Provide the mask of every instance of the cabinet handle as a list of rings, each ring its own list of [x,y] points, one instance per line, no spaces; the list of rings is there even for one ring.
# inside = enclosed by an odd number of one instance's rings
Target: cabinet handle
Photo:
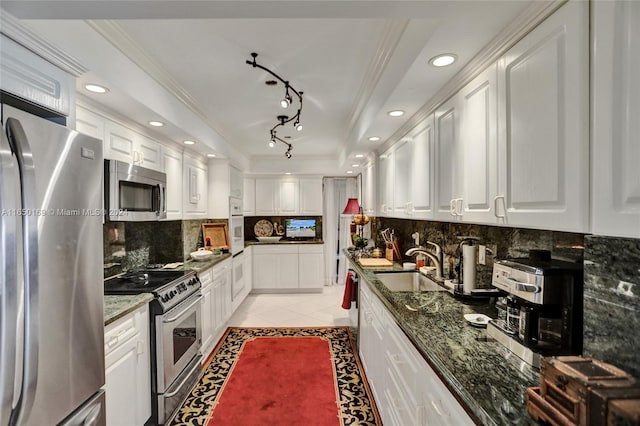
[[[451,199],[450,202],[450,214],[455,217],[456,215],[456,209],[455,202],[456,204],[456,199]]]
[[[399,354],[391,354],[391,359],[394,364],[398,365],[406,363],[402,360],[402,359]]]
[[[463,199],[461,198],[455,198],[450,200],[450,214],[455,217],[459,217],[463,216],[462,211]]]
[[[458,198],[457,200],[456,198],[456,215],[460,217],[464,216],[463,215],[462,211],[463,205],[463,200],[462,198]]]
[[[498,195],[494,197],[494,214],[496,218],[501,219],[506,219],[506,215],[505,196],[503,195]],[[498,200],[502,200],[503,213],[502,214],[498,214]]]
[[[142,164],[144,163],[144,152],[139,152],[139,163]]]
[[[442,406],[442,404],[441,400],[437,400],[437,403],[434,399],[433,401],[432,399],[431,404],[437,413],[440,417],[449,417],[449,413],[446,412]]]
[[[139,340],[138,339],[137,346],[137,354],[140,355],[144,354],[145,350],[145,346],[143,341]]]
[[[111,348],[117,345],[119,340],[117,336],[111,336],[109,340],[109,342],[107,342],[107,345]]]
[[[412,215],[413,211],[413,202],[407,202],[406,205],[406,212],[408,215]]]

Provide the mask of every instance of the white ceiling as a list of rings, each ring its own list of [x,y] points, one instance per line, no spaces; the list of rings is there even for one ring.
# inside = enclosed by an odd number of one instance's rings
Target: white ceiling
[[[263,83],[271,77],[263,71],[245,64],[253,51],[259,53],[257,61],[289,81],[298,90],[304,91],[303,131],[278,130],[278,136],[291,135],[293,161],[322,164],[323,173],[342,174],[351,166],[354,155],[377,149],[483,47],[529,5],[530,1],[455,1],[343,0],[179,1],[4,1],[2,7],[58,47],[75,57],[90,70],[78,79],[79,92],[84,82],[104,82],[112,91],[104,96],[88,95],[91,99],[143,124],[156,118],[169,124],[156,131],[177,142],[187,138],[197,138],[200,152],[214,151],[227,157],[243,157],[253,165],[271,163],[274,172],[283,167],[285,145],[268,148],[269,130],[284,111],[278,104],[284,92],[283,85],[269,87]],[[428,64],[428,59],[442,52],[456,53],[458,61],[448,68],[434,68]],[[406,110],[405,116],[396,119],[385,114],[392,109]],[[382,137],[376,144],[366,141],[372,134]]]

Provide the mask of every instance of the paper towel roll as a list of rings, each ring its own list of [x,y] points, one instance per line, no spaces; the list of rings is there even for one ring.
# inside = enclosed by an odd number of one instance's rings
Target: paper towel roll
[[[478,246],[474,245],[463,245],[462,249],[463,251],[463,289],[464,293],[469,293],[476,288],[476,268],[477,250]]]

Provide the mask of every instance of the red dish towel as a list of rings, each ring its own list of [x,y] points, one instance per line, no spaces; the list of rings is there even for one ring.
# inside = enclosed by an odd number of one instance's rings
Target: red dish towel
[[[340,306],[344,309],[349,310],[351,307],[351,302],[356,300],[356,287],[354,281],[355,274],[351,271],[349,271],[346,277],[345,288],[342,305]]]

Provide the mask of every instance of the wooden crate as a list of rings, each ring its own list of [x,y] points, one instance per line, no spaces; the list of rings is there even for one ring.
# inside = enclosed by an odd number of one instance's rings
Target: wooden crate
[[[640,426],[640,399],[625,399],[623,400],[616,400],[609,403],[609,407],[607,419],[607,426]]]
[[[548,402],[542,398],[539,387],[529,387],[526,392],[527,402],[527,411],[534,420],[538,422],[544,422],[552,425],[553,426],[578,426],[569,419],[561,412]]]
[[[609,415],[609,406],[622,400],[633,400],[632,404],[636,404],[640,408],[640,385],[629,388],[625,387],[605,388],[600,388],[592,389],[588,397],[587,405],[589,409],[586,426],[597,426],[607,424],[607,419]]]
[[[636,383],[635,379],[622,370],[611,365],[594,359],[575,356],[561,356],[557,357],[543,358],[541,364],[540,388],[542,398],[552,405],[574,423],[582,425],[587,425],[589,394],[591,390],[600,388],[633,387]]]
[[[203,242],[205,245],[205,248],[210,248],[206,246],[207,237],[211,242],[211,249],[229,250],[230,246],[228,229],[228,225],[225,223],[206,223],[202,225],[203,235]]]

